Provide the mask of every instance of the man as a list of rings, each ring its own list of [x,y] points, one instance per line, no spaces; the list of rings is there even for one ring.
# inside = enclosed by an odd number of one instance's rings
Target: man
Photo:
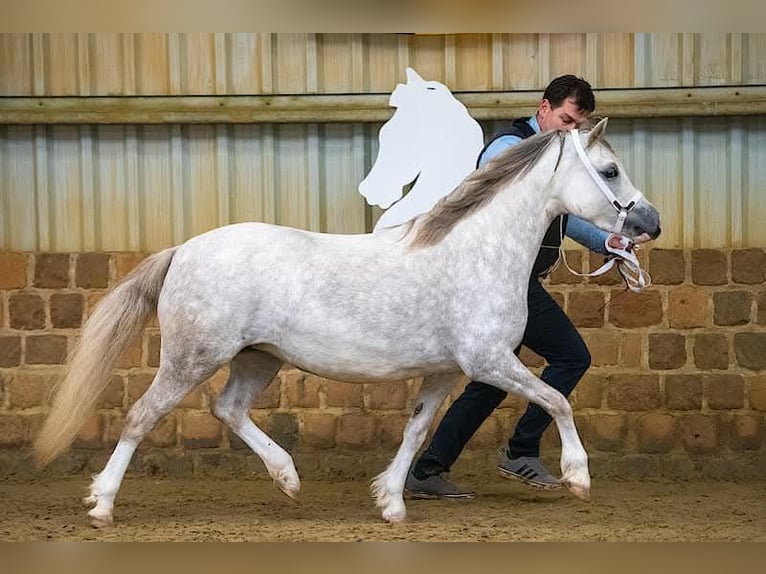
[[[534,266],[528,293],[528,321],[522,343],[548,361],[540,378],[567,397],[590,366],[590,354],[578,332],[560,307],[540,283],[540,278],[546,276],[558,260],[561,224],[567,235],[595,252],[606,254],[605,242],[614,247],[620,247],[620,238],[576,217],[564,215],[555,219],[546,233]],[[476,494],[452,483],[446,475],[468,441],[483,422],[502,401],[507,393],[482,382],[472,381],[448,410],[436,431],[430,444],[410,470],[404,489],[414,496],[426,498],[472,498]],[[480,154],[478,162],[479,168],[501,152],[536,133],[553,129],[569,130],[583,125],[595,107],[595,99],[589,83],[573,75],[566,75],[554,79],[546,89],[534,117],[514,121],[509,131],[496,137]],[[547,489],[561,488],[561,484],[539,459],[540,439],[552,418],[540,407],[531,403],[519,421],[506,449],[499,454],[498,469],[502,476],[517,479],[531,486]]]

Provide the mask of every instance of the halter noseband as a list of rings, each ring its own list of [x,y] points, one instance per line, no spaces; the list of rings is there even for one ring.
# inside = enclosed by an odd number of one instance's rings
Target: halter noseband
[[[618,217],[613,232],[619,234],[622,230],[623,224],[629,213],[635,206],[638,200],[644,196],[639,191],[636,196],[624,206],[619,201],[596,171],[593,165],[587,156],[580,140],[580,134],[578,129],[572,129],[570,131],[575,149],[586,170],[598,187],[618,213]]]

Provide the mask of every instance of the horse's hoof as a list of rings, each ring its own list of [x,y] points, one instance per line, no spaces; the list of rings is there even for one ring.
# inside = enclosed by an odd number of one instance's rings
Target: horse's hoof
[[[98,529],[113,526],[113,519],[112,515],[97,515],[89,514],[91,521],[91,526]]]
[[[277,477],[274,480],[275,485],[285,494],[293,500],[297,500],[300,489],[300,481],[295,477],[293,478]]]
[[[393,511],[383,510],[382,516],[385,521],[389,523],[402,523],[406,521],[407,515],[406,510]]]
[[[297,501],[298,500],[299,488],[290,489],[288,488],[283,488],[277,484],[279,490],[293,500]]]
[[[582,500],[586,501],[590,500],[590,488],[585,486],[572,484],[571,483],[567,485],[570,491],[578,498]]]

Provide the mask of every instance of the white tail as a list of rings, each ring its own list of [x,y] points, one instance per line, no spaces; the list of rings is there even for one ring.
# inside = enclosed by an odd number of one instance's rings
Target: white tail
[[[67,364],[64,378],[57,386],[51,410],[34,444],[35,456],[39,465],[43,466],[49,463],[71,444],[87,416],[91,413],[108,380],[108,376],[119,357],[139,334],[150,316],[156,309],[158,299],[163,283],[176,248],[170,248],[147,258],[99,302],[94,312],[84,326],[82,335]]]

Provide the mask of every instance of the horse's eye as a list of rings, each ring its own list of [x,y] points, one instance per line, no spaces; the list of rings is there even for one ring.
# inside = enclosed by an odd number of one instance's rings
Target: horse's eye
[[[605,179],[615,179],[619,175],[619,171],[615,165],[611,165],[601,172],[601,173]]]

